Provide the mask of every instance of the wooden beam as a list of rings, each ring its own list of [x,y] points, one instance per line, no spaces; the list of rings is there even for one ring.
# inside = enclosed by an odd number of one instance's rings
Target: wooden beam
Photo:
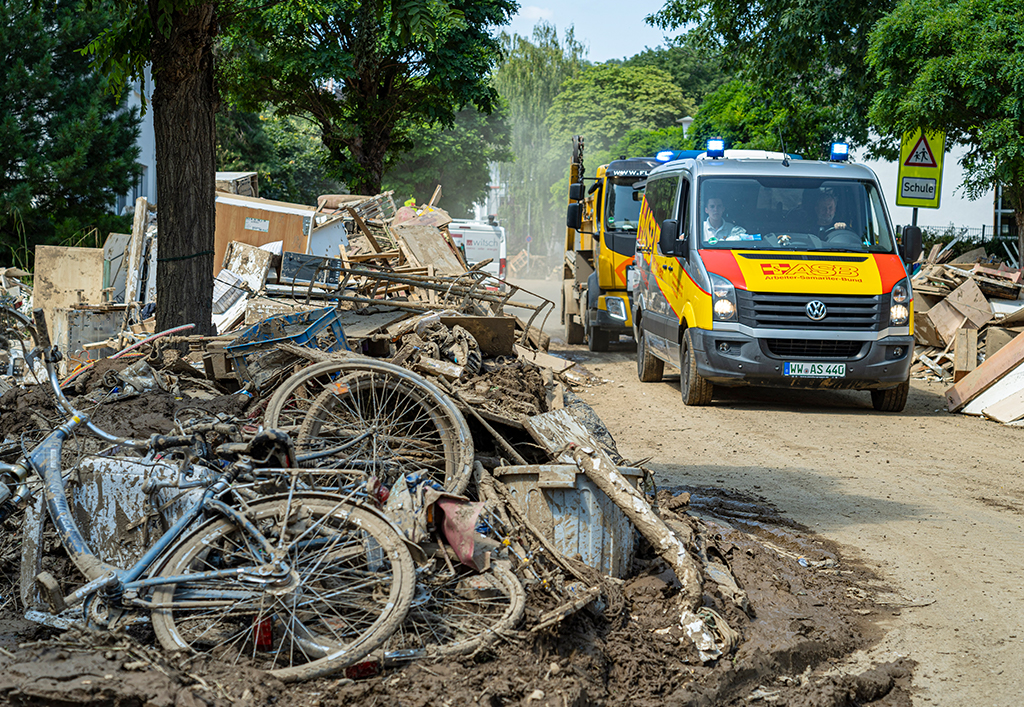
[[[945,394],[947,409],[951,412],[957,412],[974,398],[996,382],[1004,375],[1014,368],[1024,360],[1024,334],[1017,336],[1010,342],[993,355],[988,357],[983,364],[976,368],[960,381],[955,383]]]
[[[376,253],[381,254],[383,250],[359,214],[352,207],[348,207],[347,209],[359,229],[367,239],[370,245]]]
[[[977,367],[978,345],[978,333],[976,329],[962,328],[955,333],[953,382],[959,382]]]

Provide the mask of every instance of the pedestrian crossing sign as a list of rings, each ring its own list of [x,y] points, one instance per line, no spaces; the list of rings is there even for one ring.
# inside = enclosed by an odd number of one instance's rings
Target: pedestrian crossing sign
[[[939,208],[945,134],[941,132],[923,131],[918,129],[904,134],[901,144],[896,204],[900,206],[931,208]]]

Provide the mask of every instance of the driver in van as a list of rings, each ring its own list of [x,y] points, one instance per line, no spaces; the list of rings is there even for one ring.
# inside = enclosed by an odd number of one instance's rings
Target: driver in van
[[[723,240],[739,240],[746,232],[744,228],[724,220],[725,209],[723,200],[719,197],[713,196],[707,199],[705,206],[706,219],[703,224],[703,233],[704,243],[713,244]]]
[[[836,198],[831,192],[823,191],[818,191],[815,196],[814,210],[816,219],[816,223],[814,231],[815,235],[822,236],[834,230],[843,229],[847,228],[846,222],[835,221],[836,209]]]

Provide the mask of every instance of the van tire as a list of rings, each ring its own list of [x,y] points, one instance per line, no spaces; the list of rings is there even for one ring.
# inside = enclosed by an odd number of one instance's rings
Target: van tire
[[[651,354],[646,344],[646,337],[643,332],[642,325],[638,322],[635,326],[635,333],[637,356],[637,367],[638,377],[641,382],[657,382],[662,380],[664,372],[664,362]]]
[[[904,410],[908,397],[910,385],[909,379],[894,388],[882,390],[871,390],[871,395],[872,405],[875,410],[883,412],[900,412]]]
[[[690,406],[705,406],[711,403],[713,395],[713,384],[697,372],[696,359],[693,354],[692,335],[690,330],[685,330],[680,347],[680,386],[682,398],[685,405]]]

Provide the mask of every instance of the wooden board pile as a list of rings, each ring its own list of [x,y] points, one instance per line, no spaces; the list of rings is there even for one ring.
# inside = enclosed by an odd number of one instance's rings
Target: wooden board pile
[[[967,253],[948,264],[940,263],[940,254],[934,249],[912,280],[915,297],[914,303],[915,361],[911,371],[912,378],[958,382],[1024,330],[1024,302],[1021,298],[1024,284],[1021,270],[1008,268],[979,249]]]

